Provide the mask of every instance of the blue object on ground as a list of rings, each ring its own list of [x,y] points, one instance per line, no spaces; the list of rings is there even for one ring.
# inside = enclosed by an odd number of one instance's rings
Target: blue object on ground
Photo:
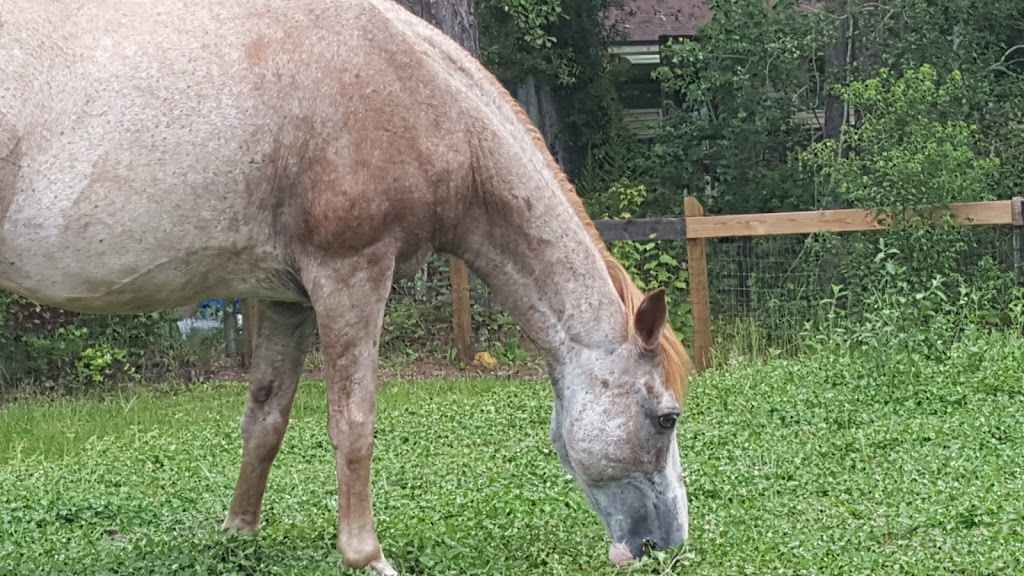
[[[202,302],[198,307],[197,316],[203,318],[216,317],[222,313],[224,308],[224,299],[210,299]],[[241,301],[239,297],[234,300],[234,309],[236,313],[240,313],[241,307]]]
[[[210,299],[200,303],[196,313],[193,317],[180,319],[176,324],[183,339],[194,333],[211,333],[222,328],[222,320],[221,315],[224,310],[224,299]],[[234,311],[236,318],[237,327],[242,327],[241,299],[237,297],[234,301]]]

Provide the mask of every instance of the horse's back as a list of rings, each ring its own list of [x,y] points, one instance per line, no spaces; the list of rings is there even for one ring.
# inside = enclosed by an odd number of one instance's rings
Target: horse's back
[[[455,113],[439,98],[433,117],[402,93],[416,82],[433,85],[435,96],[445,89],[432,74],[402,9],[389,1],[240,0],[205,3],[182,0],[66,1],[0,0],[0,279],[0,286],[68,307],[98,311],[135,310],[186,303],[195,298],[232,291],[285,299],[299,292],[288,280],[289,242],[301,231],[305,242],[353,248],[372,240],[397,214],[420,223],[432,213],[424,186],[438,182],[437,161],[424,153],[447,137],[436,123]],[[325,157],[333,164],[334,202],[309,197],[309,174],[322,170]],[[373,192],[394,194],[390,199],[374,198]]]

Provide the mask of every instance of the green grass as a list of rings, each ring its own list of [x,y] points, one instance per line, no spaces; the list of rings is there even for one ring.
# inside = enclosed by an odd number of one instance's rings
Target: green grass
[[[637,574],[1003,574],[1024,572],[1024,342],[1014,337],[991,337],[988,341],[957,345],[944,360],[923,360],[883,351],[729,366],[695,379],[679,436],[691,501],[691,543],[673,565],[670,557],[644,562]],[[271,476],[260,535],[227,536],[218,529],[231,496],[240,456],[238,425],[246,390],[237,384],[213,384],[190,389],[136,390],[105,398],[22,402],[0,408],[0,574],[340,574],[334,548],[336,499],[333,458],[326,433],[323,384],[307,380],[301,386],[291,427]],[[373,479],[379,532],[390,560],[404,574],[620,574],[607,565],[605,534],[580,493],[563,472],[547,440],[551,395],[546,383],[476,380],[392,383],[382,392]]]

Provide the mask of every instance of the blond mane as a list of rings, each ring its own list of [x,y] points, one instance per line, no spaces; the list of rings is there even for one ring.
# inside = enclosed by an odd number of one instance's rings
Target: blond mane
[[[567,178],[548,149],[546,141],[520,104],[511,94],[503,90],[499,90],[535,144],[543,154],[550,170],[555,175],[564,194],[573,207],[576,214],[587,231],[592,241],[602,255],[611,280],[623,302],[628,316],[632,317],[638,309],[645,295],[636,285],[622,264],[612,256],[586,210],[573,185]],[[692,362],[684,346],[671,327],[667,325],[659,343],[659,351],[663,362],[666,382],[681,403],[685,400],[689,374],[693,368]],[[633,322],[627,322],[630,338],[635,328]]]

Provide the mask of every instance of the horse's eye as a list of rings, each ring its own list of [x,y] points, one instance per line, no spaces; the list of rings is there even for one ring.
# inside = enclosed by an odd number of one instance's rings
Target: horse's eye
[[[673,428],[676,424],[678,416],[677,414],[665,414],[659,417],[659,425],[664,429],[669,430]]]

